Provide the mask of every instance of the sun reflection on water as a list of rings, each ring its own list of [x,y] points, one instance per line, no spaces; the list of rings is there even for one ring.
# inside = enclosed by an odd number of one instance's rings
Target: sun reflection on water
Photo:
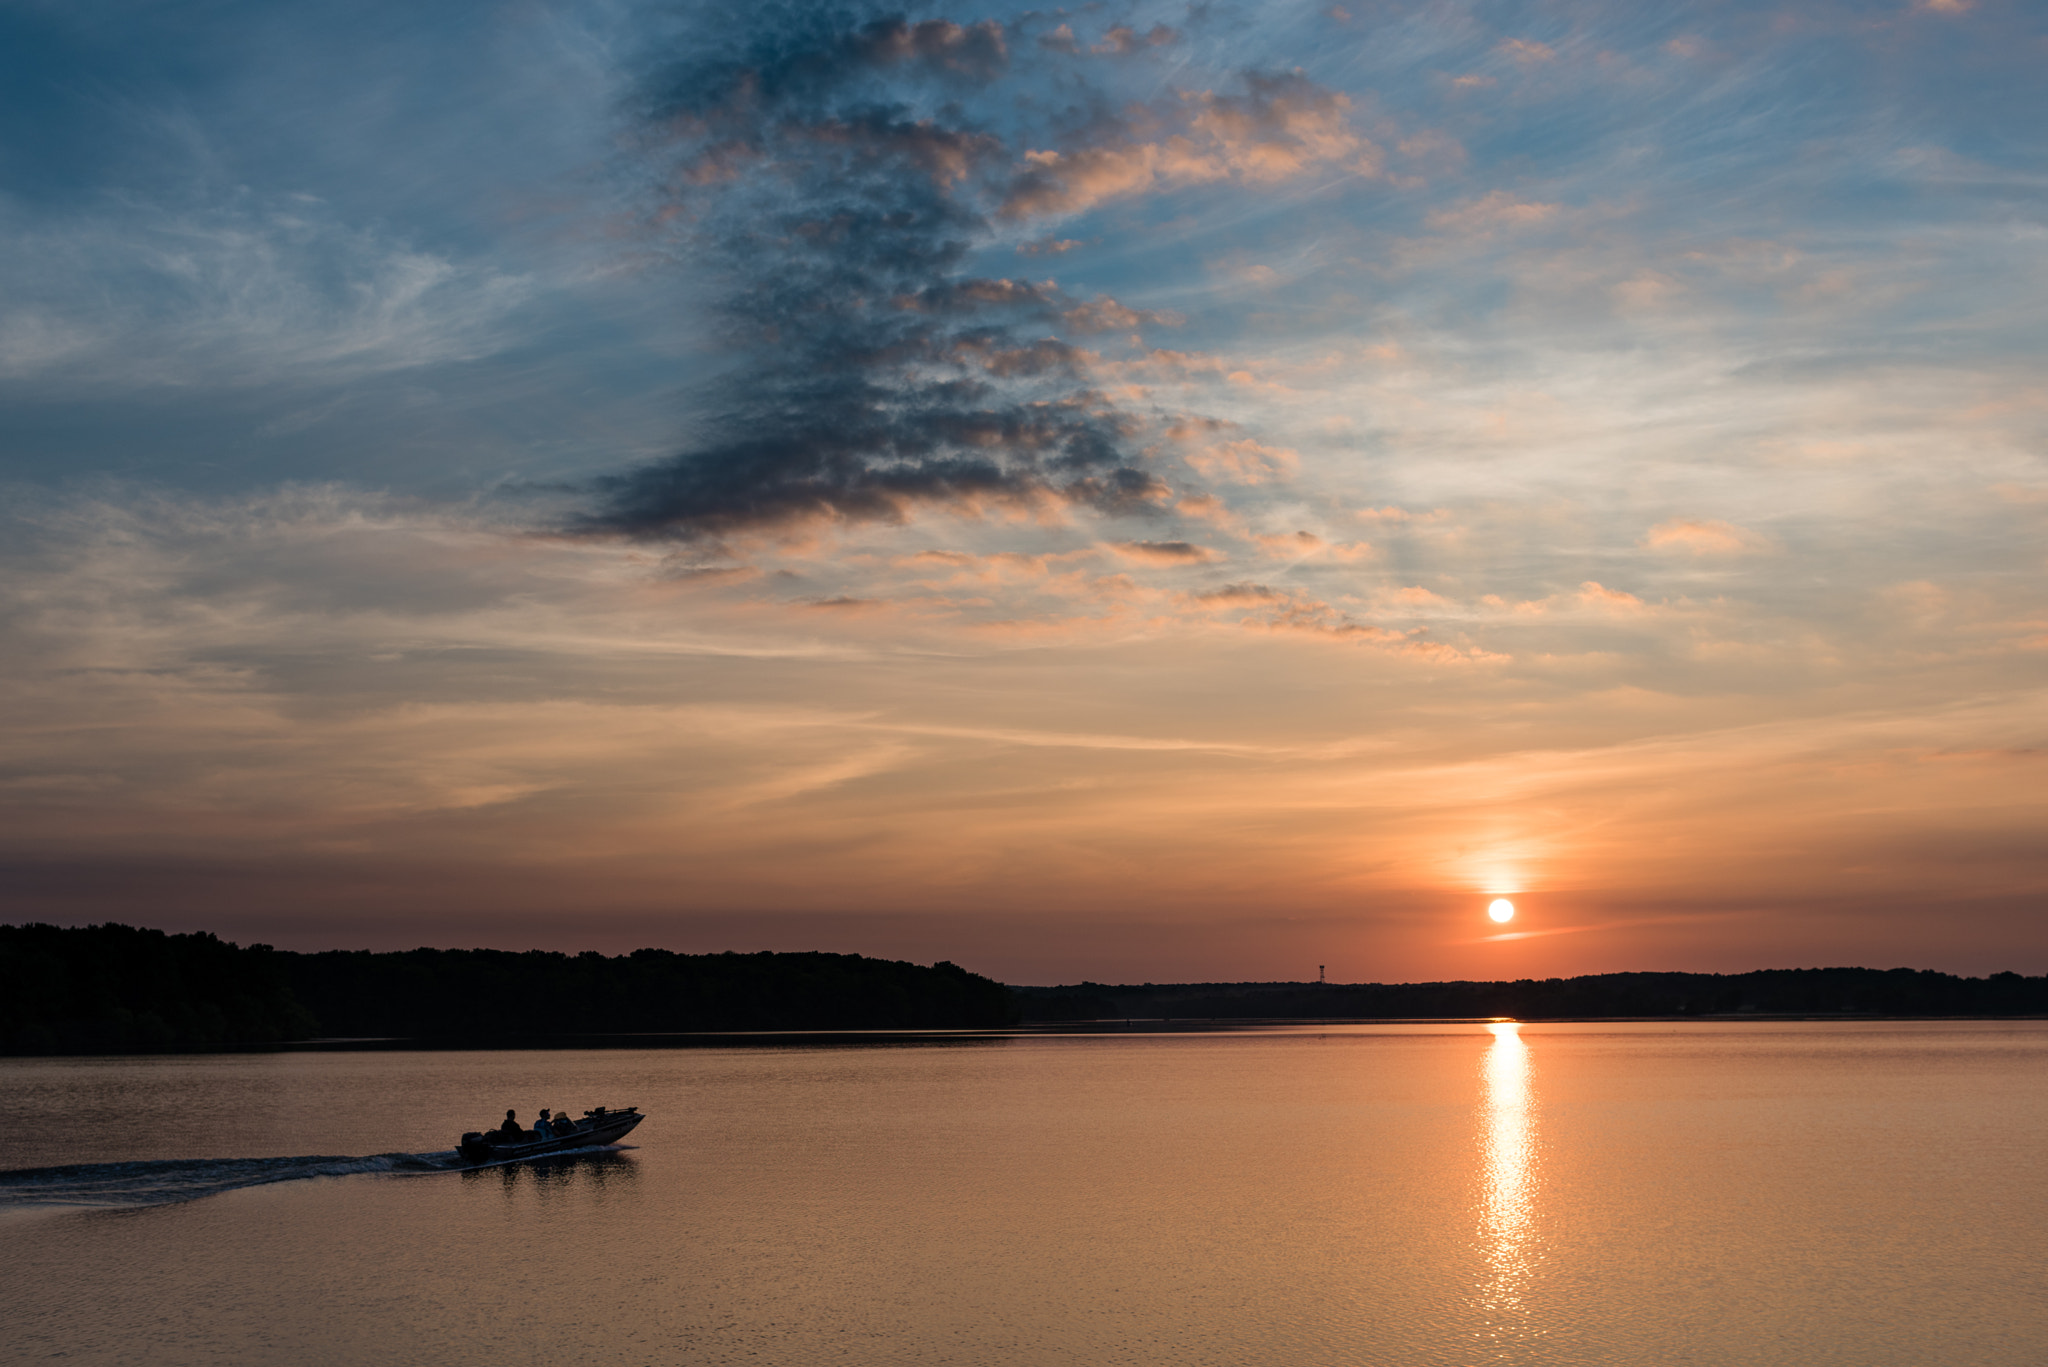
[[[1494,1039],[1482,1065],[1483,1087],[1479,1236],[1486,1270],[1476,1298],[1485,1337],[1498,1346],[1527,1337],[1530,1311],[1526,1293],[1536,1256],[1534,1221],[1537,1180],[1529,1053],[1515,1022],[1488,1025]]]

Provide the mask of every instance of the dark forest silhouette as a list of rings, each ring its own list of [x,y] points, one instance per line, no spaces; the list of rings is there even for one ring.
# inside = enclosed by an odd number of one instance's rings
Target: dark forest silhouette
[[[945,962],[932,966],[830,953],[679,954],[650,948],[619,956],[487,950],[335,951],[304,954],[110,923],[89,927],[0,926],[0,1053],[154,1052],[271,1045],[322,1037],[402,1039],[489,1047],[608,1035],[714,1032],[999,1028],[1019,1022],[1459,1019],[1506,1017],[1525,1020],[1766,1015],[2048,1016],[2048,978],[2002,973],[1979,979],[1908,969],[1818,968],[1733,974],[1617,973],[1567,979],[1399,984],[1242,983],[1008,987]]]
[[[404,1038],[487,1045],[575,1035],[644,1032],[966,1028],[1008,1025],[1016,1020],[1016,1001],[1007,987],[946,962],[931,967],[829,952],[680,955],[650,948],[619,956],[486,950],[336,951],[305,954],[227,943],[207,933],[175,934],[111,924],[79,928],[0,926],[0,1051],[15,1053],[146,1052],[285,1042],[322,1036]]]
[[[1977,979],[1924,970],[1837,967],[1754,971],[1740,974],[1630,972],[1537,980],[1388,984],[1250,983],[1108,985],[1087,983],[1064,987],[1019,989],[1024,1021],[1062,1022],[1124,1018],[1160,1020],[1513,1018],[1518,1020],[1735,1015],[2007,1016],[2048,1014],[2048,976],[2026,977],[2008,972]]]

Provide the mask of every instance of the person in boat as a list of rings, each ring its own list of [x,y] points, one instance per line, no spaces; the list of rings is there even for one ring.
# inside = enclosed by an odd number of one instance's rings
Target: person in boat
[[[515,1110],[508,1108],[499,1133],[506,1141],[524,1138],[524,1130],[517,1120]]]
[[[565,1111],[557,1114],[552,1123],[552,1129],[555,1136],[560,1137],[575,1133],[576,1124]]]
[[[540,1140],[551,1138],[553,1134],[552,1123],[550,1117],[551,1113],[548,1108],[541,1108],[533,1130],[535,1139]]]

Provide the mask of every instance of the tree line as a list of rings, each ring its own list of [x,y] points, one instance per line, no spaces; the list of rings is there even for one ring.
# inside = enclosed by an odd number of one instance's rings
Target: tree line
[[[1630,972],[1537,980],[1387,984],[1266,983],[1105,985],[1091,982],[1059,987],[1018,989],[1024,1021],[1065,1022],[1127,1018],[1186,1020],[1307,1019],[1581,1019],[1742,1015],[2017,1016],[2048,1014],[2048,976],[2028,977],[2006,971],[1980,979],[1906,968],[1886,970],[1843,967],[1771,970],[1734,974]]]
[[[1103,985],[1011,988],[960,968],[826,953],[679,954],[651,948],[617,956],[488,950],[332,951],[306,954],[111,923],[69,929],[43,924],[0,926],[0,1054],[49,1054],[174,1051],[287,1043],[315,1038],[398,1039],[482,1046],[544,1042],[580,1036],[721,1032],[1002,1027],[1012,1024],[1140,1019],[1182,1021],[1680,1017],[1764,1015],[1839,1016],[2048,1016],[2048,979],[2005,972],[1978,979],[1910,969],[1815,968],[1730,974],[1614,973],[1565,979],[1391,984],[1247,983]]]
[[[950,964],[922,965],[833,953],[678,954],[650,948],[619,956],[486,950],[336,951],[305,954],[222,941],[210,933],[174,934],[110,923],[71,929],[41,924],[0,926],[0,1052],[46,1054],[173,1051],[280,1043],[322,1037],[395,1038],[489,1045],[593,1034],[991,1027],[1014,1023],[1017,1005],[1008,987]]]

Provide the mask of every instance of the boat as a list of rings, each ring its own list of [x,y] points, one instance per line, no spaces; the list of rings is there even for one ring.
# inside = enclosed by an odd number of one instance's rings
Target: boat
[[[598,1107],[586,1111],[570,1132],[542,1137],[532,1131],[520,1131],[521,1138],[508,1138],[503,1130],[465,1133],[457,1147],[462,1157],[470,1163],[504,1162],[617,1143],[644,1118],[635,1107],[616,1109]]]

